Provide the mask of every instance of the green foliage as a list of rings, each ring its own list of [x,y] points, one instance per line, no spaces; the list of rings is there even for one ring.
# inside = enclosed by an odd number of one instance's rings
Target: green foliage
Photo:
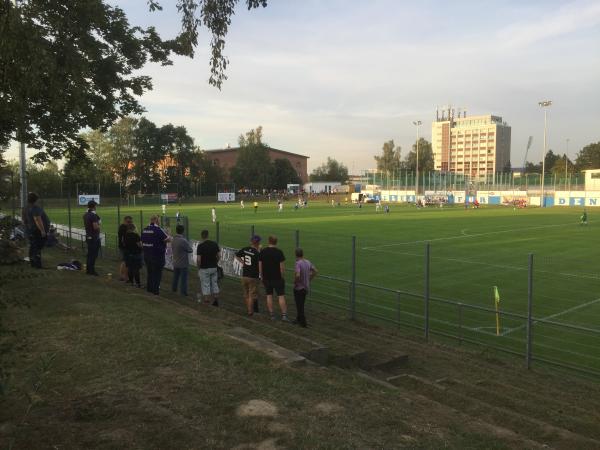
[[[74,152],[86,144],[78,133],[85,128],[105,130],[119,118],[144,112],[137,98],[152,88],[151,78],[139,72],[149,62],[171,65],[170,55],[174,53],[193,57],[198,37],[198,27],[203,23],[211,34],[211,75],[209,83],[219,88],[224,80],[228,60],[223,54],[225,39],[238,0],[179,0],[176,5],[182,21],[182,31],[173,40],[162,40],[154,27],[131,26],[124,11],[104,0],[86,0],[66,2],[55,0],[29,0],[20,2],[0,1],[0,145],[6,145],[12,140],[18,140],[39,151],[34,157],[38,162],[59,158]],[[250,9],[266,6],[266,0],[246,0],[246,6]],[[149,0],[149,10],[157,11],[161,9],[158,2]]]
[[[551,149],[549,149],[545,156],[545,170],[546,172],[550,172],[553,168],[554,166],[561,158],[559,155],[554,153]],[[563,164],[563,168],[564,170],[564,166]]]
[[[346,166],[336,160],[332,158],[328,157],[326,162],[320,166],[313,170],[310,176],[310,181],[338,181],[344,184],[348,179],[348,170]]]
[[[391,140],[384,143],[382,149],[382,154],[379,156],[373,156],[377,164],[377,170],[381,172],[398,172],[401,167],[401,147],[398,146],[396,147],[393,140]]]
[[[423,138],[419,138],[419,172],[432,171],[434,168],[434,161],[431,143]],[[417,145],[415,141],[412,147],[412,149],[407,156],[404,164],[404,168],[412,171],[416,171],[416,155]]]
[[[287,188],[287,184],[301,184],[301,180],[298,174],[288,159],[277,159],[273,161],[273,177],[271,186],[275,189],[282,190]]]
[[[578,170],[595,169],[600,168],[600,142],[598,142],[589,144],[581,149],[577,154],[575,163]]]
[[[571,175],[575,173],[575,166],[573,162],[568,158],[566,154],[563,154],[563,156],[555,162],[551,170],[552,173],[558,176],[564,176],[566,168],[566,173]]]
[[[259,144],[252,143],[252,144],[240,147],[235,165],[231,170],[230,176],[238,188],[261,189],[268,188],[272,185],[273,173],[273,167],[270,160],[268,148],[261,143]]]

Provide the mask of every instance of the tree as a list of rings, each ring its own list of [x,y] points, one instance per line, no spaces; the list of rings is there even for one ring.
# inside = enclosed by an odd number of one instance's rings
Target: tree
[[[107,134],[107,138],[110,144],[109,166],[117,181],[127,190],[133,181],[132,172],[136,153],[135,142],[135,131],[139,121],[131,117],[126,117],[121,119],[111,127]]]
[[[577,170],[595,169],[600,168],[600,142],[598,142],[589,144],[581,149],[578,153],[576,157],[575,163],[577,167]]]
[[[288,159],[275,159],[273,162],[273,175],[271,187],[275,189],[282,190],[287,188],[287,184],[300,184],[301,180],[298,174]]]
[[[270,158],[268,148],[262,141],[262,126],[251,130],[244,135],[240,135],[238,142],[240,146],[235,166],[231,170],[230,177],[236,184],[238,188],[263,189],[271,186],[273,177],[273,168]]]
[[[533,173],[537,173],[541,174],[542,170],[542,166],[541,162],[537,164],[535,164],[531,162],[527,162],[524,169],[525,173],[529,173],[529,174]]]
[[[77,153],[73,150],[86,144],[78,134],[84,128],[105,130],[118,118],[144,112],[137,98],[152,88],[151,79],[139,72],[147,62],[171,65],[170,55],[175,54],[193,57],[198,41],[198,27],[204,24],[212,34],[211,47],[211,75],[209,83],[219,88],[224,80],[228,60],[223,54],[225,40],[237,0],[179,0],[176,4],[182,20],[182,30],[175,39],[162,40],[154,27],[143,28],[130,25],[124,11],[105,0],[86,0],[65,2],[57,0],[30,0],[17,2],[6,1],[0,3],[0,145],[6,145],[12,140],[18,140],[40,151],[33,157],[39,161],[65,156],[70,151],[70,158]],[[266,5],[266,0],[245,0],[248,10]],[[162,9],[157,1],[149,0],[149,8],[154,11]]]
[[[267,144],[263,144],[262,139],[262,126],[258,126],[256,129],[252,129],[245,134],[246,135],[241,134],[238,139],[238,144],[240,147],[259,146],[263,146],[261,145],[267,146]]]
[[[568,158],[565,153],[561,158],[555,162],[551,170],[552,173],[558,176],[564,176],[565,172],[565,168],[567,174],[575,174],[575,166],[573,162]]]
[[[377,170],[383,172],[399,172],[401,165],[401,147],[395,147],[393,139],[384,143],[382,149],[382,156],[373,156],[377,164]]]
[[[346,166],[340,163],[336,160],[332,158],[328,157],[326,163],[325,163],[313,170],[310,176],[310,181],[336,181],[344,183],[348,180],[348,170]]]
[[[160,177],[156,169],[158,162],[162,160],[166,156],[165,150],[161,143],[160,131],[154,123],[143,117],[134,131],[134,164],[133,171],[135,187],[141,192],[147,193],[156,192],[161,181]]]
[[[422,172],[432,171],[434,167],[434,161],[431,143],[423,138],[419,138],[419,171]],[[417,145],[415,141],[412,147],[412,149],[407,156],[404,162],[404,168],[412,171],[416,171],[416,155]]]
[[[562,158],[557,154],[556,154],[550,149],[549,149],[545,156],[545,171],[549,172],[553,170],[554,165]],[[564,164],[563,167],[564,169]]]

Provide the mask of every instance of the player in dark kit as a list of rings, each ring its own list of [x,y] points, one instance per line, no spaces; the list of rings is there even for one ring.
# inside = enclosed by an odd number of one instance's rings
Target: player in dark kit
[[[236,254],[237,259],[243,266],[242,281],[243,293],[248,315],[249,316],[259,312],[258,305],[259,264],[260,243],[261,239],[259,235],[253,235],[250,241],[251,245],[240,249]]]
[[[155,215],[150,218],[150,225],[143,229],[141,237],[145,262],[147,269],[147,291],[157,295],[159,294],[159,289],[162,277],[162,273],[165,263],[165,256],[166,244],[171,239],[162,229],[158,224],[160,219]]]

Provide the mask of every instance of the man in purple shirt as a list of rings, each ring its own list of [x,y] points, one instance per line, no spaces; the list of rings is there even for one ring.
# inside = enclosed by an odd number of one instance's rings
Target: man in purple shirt
[[[310,281],[316,276],[318,272],[315,266],[308,260],[304,258],[303,250],[301,248],[297,248],[295,252],[296,257],[294,283],[294,298],[296,305],[297,313],[297,317],[294,323],[296,323],[303,327],[307,327],[306,319],[304,309],[306,296],[310,288]]]
[[[150,220],[150,225],[143,229],[141,237],[145,263],[147,268],[147,291],[157,295],[159,294],[159,289],[162,276],[162,271],[165,264],[165,257],[166,245],[171,239],[162,229],[159,225],[159,216],[153,215]]]

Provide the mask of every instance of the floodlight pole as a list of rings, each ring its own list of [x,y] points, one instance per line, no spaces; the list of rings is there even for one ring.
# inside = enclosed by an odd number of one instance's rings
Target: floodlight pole
[[[545,166],[545,159],[547,151],[547,107],[552,106],[552,101],[546,100],[548,101],[542,101],[538,103],[540,107],[544,108],[544,125],[543,148],[542,169],[541,186],[541,207],[545,207],[544,188]]]
[[[419,131],[420,125],[423,123],[419,120],[415,121],[413,121],[413,123],[417,128],[416,154],[416,160],[415,193],[415,201],[416,201],[418,197],[419,183]]]
[[[566,140],[566,144],[565,163],[565,190],[566,190],[568,175],[568,156],[569,142],[569,138],[567,138]]]

